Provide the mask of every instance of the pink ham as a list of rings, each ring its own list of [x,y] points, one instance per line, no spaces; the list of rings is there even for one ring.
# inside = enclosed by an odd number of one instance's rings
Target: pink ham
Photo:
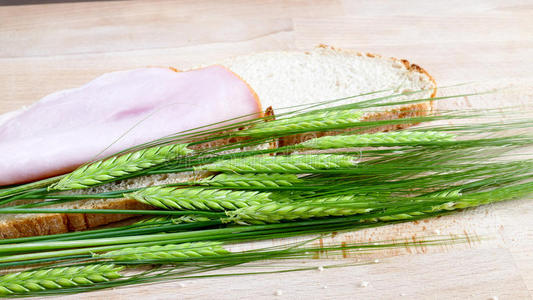
[[[139,144],[145,143],[175,133],[246,115],[250,119],[261,115],[261,108],[255,94],[246,83],[230,71],[221,66],[214,66],[187,72],[176,72],[163,68],[146,68],[105,74],[81,87],[49,95],[26,110],[17,114],[0,124],[0,186],[26,182],[68,172],[80,165],[97,157],[101,158]],[[119,138],[130,129],[123,138]]]

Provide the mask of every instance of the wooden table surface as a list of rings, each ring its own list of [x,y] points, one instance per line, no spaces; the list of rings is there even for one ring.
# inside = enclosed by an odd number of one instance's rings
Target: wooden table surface
[[[459,99],[456,106],[475,107],[517,105],[526,111],[533,105],[533,2],[525,0],[377,1],[269,1],[217,1],[192,0],[188,1],[109,1],[57,3],[0,6],[0,114],[31,103],[54,91],[80,85],[105,72],[147,66],[173,66],[179,69],[228,57],[257,51],[291,49],[307,49],[321,43],[407,59],[425,68],[442,85],[476,80],[486,87],[512,84],[519,89],[495,95]],[[454,246],[406,249],[379,254],[381,262],[360,266],[282,274],[216,278],[122,288],[66,297],[74,299],[136,298],[151,299],[267,299],[275,297],[282,299],[490,299],[530,299],[533,291],[533,200],[525,199],[478,208],[441,218],[415,223],[407,223],[338,235],[334,241],[362,241],[441,234],[464,234],[487,237],[486,241]],[[301,261],[300,266],[340,263],[336,261]],[[368,281],[368,287],[360,287],[360,281]],[[282,290],[282,296],[273,296],[276,290]]]

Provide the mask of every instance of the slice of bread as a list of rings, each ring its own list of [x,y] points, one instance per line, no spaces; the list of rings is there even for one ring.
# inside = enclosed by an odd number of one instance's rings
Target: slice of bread
[[[417,97],[428,97],[436,92],[434,79],[424,70],[420,67],[407,61],[393,58],[383,58],[377,55],[337,49],[325,45],[321,45],[313,50],[304,52],[294,51],[265,52],[231,58],[220,63],[225,66],[243,78],[259,96],[263,107],[272,106],[276,112],[280,108],[357,95],[363,93],[391,89],[390,94],[407,91],[428,90],[428,93],[420,93]],[[335,103],[334,105],[360,100],[357,98]]]
[[[363,93],[387,89],[389,94],[407,91],[428,90],[415,96],[419,98],[434,96],[436,91],[435,80],[421,68],[404,60],[392,58],[383,58],[376,55],[337,49],[322,45],[315,49],[307,52],[292,51],[266,52],[237,57],[220,62],[241,77],[256,91],[264,107],[272,106],[276,110],[285,107],[357,95]],[[0,215],[0,238],[9,238],[60,233],[91,228],[128,218],[128,215],[99,214],[44,214],[26,215]],[[184,181],[205,174],[169,174],[150,176],[125,180],[82,191],[79,193],[93,193]],[[137,209],[150,208],[131,199],[95,199],[54,206],[60,208]],[[365,119],[388,119],[425,114],[431,110],[431,103],[427,102],[414,105],[403,106],[388,111],[372,112],[365,115]],[[314,135],[294,136],[283,139],[280,145],[295,143],[324,133]],[[399,128],[398,125],[379,129],[388,130]],[[345,102],[359,101],[365,98],[356,98]]]
[[[344,104],[375,97],[414,91],[425,90],[410,97],[427,98],[434,97],[436,93],[436,84],[434,79],[422,68],[405,60],[401,60],[394,58],[383,58],[378,55],[338,49],[324,45],[320,45],[313,50],[304,52],[298,51],[290,51],[266,52],[236,57],[222,62],[222,64],[241,76],[256,92],[260,97],[263,107],[272,106],[276,112],[285,107],[305,104],[354,96],[366,93],[384,90],[388,91],[379,94],[355,98],[333,103],[328,106]],[[386,111],[368,112],[363,116],[363,120],[379,120],[411,117],[424,115],[432,110],[432,102],[423,102],[418,104],[400,106]],[[280,138],[279,146],[291,145],[313,138],[339,132],[317,132]],[[410,126],[407,124],[380,127],[370,131],[385,131],[398,129]],[[403,98],[392,98],[397,101]]]

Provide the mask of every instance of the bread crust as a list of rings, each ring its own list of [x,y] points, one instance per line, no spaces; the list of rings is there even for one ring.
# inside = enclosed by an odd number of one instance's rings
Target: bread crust
[[[7,222],[0,223],[0,238],[3,239],[55,234],[84,230],[126,219],[136,215],[118,214],[87,214],[83,213],[71,214],[55,213],[53,214],[45,214],[29,215],[24,217],[12,219]],[[126,209],[131,210],[152,209],[154,208],[131,199],[119,199],[92,206],[91,209]]]
[[[29,215],[26,217],[14,218],[8,221],[0,223],[0,239],[14,238],[31,236],[56,234],[89,229],[114,222],[120,221],[135,216],[124,214],[83,214],[47,214]],[[433,102],[427,102],[408,105],[387,111],[374,113],[365,115],[362,119],[369,121],[421,116],[425,115],[433,109]],[[435,79],[425,70],[419,66],[411,63],[407,60],[394,58],[384,58],[380,55],[369,53],[363,53],[350,50],[341,49],[322,44],[316,47],[321,48],[330,49],[338,52],[379,59],[388,59],[402,64],[406,67],[408,71],[427,77],[433,84],[434,88],[430,98],[435,97],[437,90]],[[96,209],[152,209],[154,208],[131,199],[115,199],[92,207]],[[335,132],[315,132],[310,134],[292,136],[283,138],[278,141],[279,147],[280,146],[290,145],[301,142],[316,137],[333,134]],[[372,129],[372,131],[387,131],[405,128],[415,124],[395,124]],[[275,117],[272,108],[267,108],[265,115]],[[257,95],[250,86],[248,86],[253,93],[260,108],[261,104]],[[177,69],[170,67],[171,70],[179,72]],[[272,148],[278,145],[271,143]],[[234,73],[237,76],[242,79],[240,76]]]

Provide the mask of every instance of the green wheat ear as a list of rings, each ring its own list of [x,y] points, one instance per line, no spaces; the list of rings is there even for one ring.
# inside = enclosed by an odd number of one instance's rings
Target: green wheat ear
[[[68,288],[82,286],[86,286],[101,282],[107,282],[122,277],[118,272],[124,267],[117,267],[111,264],[105,264],[103,265],[94,265],[74,267],[52,268],[33,271],[18,272],[0,276],[0,296],[6,296],[57,289]]]
[[[298,116],[267,122],[258,123],[252,128],[238,132],[237,135],[248,136],[281,135],[302,132],[329,130],[350,127],[360,122],[360,119],[363,114],[362,112],[353,110],[337,110],[333,111],[330,111],[314,113],[309,113]]]
[[[298,145],[298,147],[314,149],[350,148],[351,147],[384,146],[424,145],[425,144],[431,144],[437,142],[447,142],[455,140],[455,136],[448,133],[436,131],[398,131],[396,132],[384,132],[365,134],[333,136],[327,136],[309,140]]]
[[[284,203],[272,202],[265,204],[246,207],[233,211],[226,212],[229,218],[225,221],[234,222],[238,224],[254,224],[277,223],[284,221],[290,221],[300,219],[307,219],[324,217],[343,216],[347,216],[367,213],[373,210],[365,203],[358,203],[337,205],[333,202],[325,204],[323,201],[304,201],[300,203]]]
[[[124,194],[124,197],[134,199],[143,203],[158,207],[165,209],[178,210],[198,210],[217,211],[232,210],[247,206],[259,204],[271,201],[270,197],[271,193],[265,193],[254,191],[238,191],[198,188],[194,187],[190,188],[162,187],[157,186],[145,188],[131,193]]]
[[[188,154],[193,151],[188,149],[186,144],[172,144],[174,145],[160,146],[153,147],[117,156],[84,165],[69,174],[56,183],[50,186],[47,190],[62,190],[81,189],[113,181],[117,179],[142,170],[147,169],[166,162],[171,161]]]
[[[405,212],[398,214],[393,213],[371,218],[361,220],[361,222],[395,221],[404,220],[408,220],[425,215],[429,216],[435,213],[465,209],[512,199],[521,197],[533,193],[533,183],[529,182],[512,186],[497,188],[493,190],[489,191],[480,192],[464,195],[457,189],[452,189],[441,191],[427,195],[428,199],[442,199],[442,203],[431,205],[425,208]]]
[[[303,180],[298,178],[295,174],[247,174],[243,175],[235,174],[228,174],[222,173],[210,178],[202,180],[197,184],[217,187],[234,188],[266,188],[289,187],[303,182]]]
[[[250,157],[235,159],[225,160],[206,165],[195,167],[195,170],[201,170],[231,173],[311,173],[320,170],[349,168],[355,166],[354,157],[346,155],[317,154],[315,155],[304,155],[272,156]]]
[[[104,254],[93,254],[93,257],[98,258],[108,258],[117,261],[157,260],[180,260],[192,258],[199,258],[229,254],[230,252],[221,246],[223,244],[219,242],[194,242],[192,243],[174,244],[150,246],[148,247],[132,247],[108,252]]]
[[[360,201],[357,197],[347,196],[318,198],[305,201],[288,203],[284,202],[274,202],[246,207],[232,211],[225,212],[228,217],[225,221],[241,224],[253,224],[276,223],[283,221],[290,221],[298,219],[305,219],[325,217],[361,215],[360,222],[396,221],[401,220],[408,220],[413,218],[436,213],[475,207],[486,204],[508,200],[530,194],[533,190],[533,183],[529,182],[513,186],[498,188],[488,191],[462,195],[458,190],[442,192],[428,196],[425,200],[436,200],[422,206],[415,206],[410,210],[397,213],[394,208],[385,210],[377,216],[365,218],[364,214],[374,212],[378,209],[371,199],[367,201]]]

